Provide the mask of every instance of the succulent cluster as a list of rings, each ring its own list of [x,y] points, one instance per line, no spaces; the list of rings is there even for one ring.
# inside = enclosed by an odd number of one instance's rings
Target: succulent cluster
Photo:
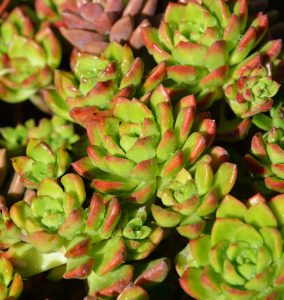
[[[268,27],[268,21],[267,16],[260,13],[251,23],[248,19],[248,7],[246,1],[202,1],[184,1],[188,4],[170,3],[167,8],[163,19],[158,29],[148,27],[143,29],[143,37],[147,48],[157,62],[165,61],[168,65],[167,76],[169,85],[175,87],[181,87],[190,93],[196,94],[200,108],[209,108],[213,102],[224,98],[237,116],[245,118],[270,109],[272,105],[271,98],[277,93],[279,86],[272,78],[270,65],[279,55],[281,48],[281,40],[269,41],[256,51],[255,49],[263,39]]]
[[[179,0],[175,1],[141,0],[27,0],[22,2],[5,0],[0,5],[0,97],[1,101],[0,154],[0,300],[41,299],[119,300],[184,299],[188,296],[197,300],[282,300],[284,293],[284,218],[284,106],[283,101],[284,63],[281,40],[273,37],[281,34],[282,24],[278,23],[273,12],[262,13],[271,6],[266,0]],[[54,289],[44,288],[38,282],[49,282],[50,287],[59,286],[64,295]],[[269,27],[269,19],[274,28]]]

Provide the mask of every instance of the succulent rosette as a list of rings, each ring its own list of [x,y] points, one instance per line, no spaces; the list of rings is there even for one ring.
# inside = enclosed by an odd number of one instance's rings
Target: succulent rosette
[[[111,112],[96,115],[93,120],[86,124],[90,145],[87,149],[89,155],[72,164],[73,168],[82,176],[92,180],[92,187],[99,192],[107,194],[117,195],[130,202],[142,204],[152,200],[156,194],[157,180],[158,176],[167,177],[175,176],[183,168],[194,164],[213,141],[215,133],[215,123],[208,114],[195,115],[195,98],[191,96],[183,97],[173,108],[168,94],[164,87],[161,85],[153,91],[147,104],[134,98],[130,100],[122,97],[115,98]]]
[[[55,115],[51,119],[45,118],[40,120],[38,126],[29,129],[27,135],[29,139],[38,139],[43,141],[49,145],[51,149],[55,151],[61,147],[63,147],[68,150],[71,149],[73,144],[79,140],[79,135],[74,132],[74,128],[73,124]]]
[[[10,213],[13,221],[22,232],[22,239],[31,244],[38,250],[42,252],[52,252],[57,250],[64,245],[65,240],[71,240],[84,226],[84,212],[82,205],[85,200],[86,195],[83,181],[79,175],[70,173],[63,176],[60,180],[63,188],[54,180],[47,178],[43,179],[40,184],[37,191],[37,195],[29,201],[17,201],[11,208]]]
[[[151,210],[154,218],[158,225],[169,228],[175,227],[180,234],[191,239],[198,237],[204,230],[206,223],[206,219],[210,218],[217,208],[220,200],[230,192],[237,178],[237,165],[228,162],[228,154],[226,150],[220,147],[214,147],[208,151],[208,153],[203,156],[189,169],[184,168],[177,173],[175,177],[161,177],[160,180],[157,195],[161,200],[163,207],[157,204],[151,206]]]
[[[12,155],[19,155],[23,153],[27,144],[30,139],[36,139],[41,140],[45,142],[55,151],[60,147],[64,147],[67,149],[71,149],[71,145],[72,145],[79,140],[79,136],[74,132],[74,127],[72,123],[67,122],[63,119],[57,116],[53,116],[51,119],[45,118],[40,120],[38,126],[36,126],[35,121],[31,119],[27,121],[23,124],[19,124],[15,127],[6,127],[0,128],[0,132],[2,136],[2,139],[0,139],[0,145],[6,148],[8,152]]]
[[[14,103],[23,101],[31,97],[41,89],[52,82],[53,74],[53,70],[58,67],[61,60],[61,50],[60,45],[56,37],[52,31],[48,26],[43,24],[40,29],[36,32],[35,27],[30,18],[23,8],[18,7],[13,10],[1,24],[0,35],[1,46],[0,51],[0,98],[5,101]]]
[[[6,127],[0,128],[1,137],[0,142],[1,147],[5,148],[10,153],[13,155],[16,154],[21,154],[24,150],[25,145],[27,144],[28,138],[27,138],[29,130],[35,126],[35,124],[34,120],[30,119],[23,124],[18,124],[14,127]]]
[[[150,213],[147,213],[147,209],[146,206],[140,206],[138,209],[135,204],[132,208],[132,206],[126,204],[123,208],[123,212],[121,220],[119,226],[118,234],[122,236],[126,247],[126,259],[129,261],[136,260],[140,260],[145,258],[149,256],[155,249],[159,244],[164,237],[164,230],[154,222],[149,220]]]
[[[283,223],[283,195],[276,196],[267,203],[263,197],[259,194],[249,199],[247,205],[229,195],[224,198],[217,212],[215,221],[210,234],[205,234],[198,238],[191,240],[184,250],[177,256],[177,270],[180,276],[180,283],[185,292],[196,299],[280,299],[283,295],[283,268],[284,260],[282,231]]]
[[[270,71],[267,67],[263,66],[259,63],[250,66],[248,65],[242,66],[236,76],[236,78],[226,83],[224,89],[225,95],[230,106],[236,115],[242,118],[246,118],[257,114],[260,112],[268,111],[272,107],[273,103],[272,97],[276,95],[278,91],[280,86],[277,82],[273,80],[270,74],[271,69]]]
[[[145,207],[122,206],[116,197],[102,196],[98,193],[94,193],[89,207],[86,211],[85,226],[81,231],[78,231],[79,234],[68,243],[66,247],[67,267],[63,278],[85,278],[93,272],[98,276],[103,276],[120,266],[126,261],[140,260],[148,256],[155,249],[162,239],[164,235],[163,230],[154,223],[148,220]]]
[[[158,0],[148,0],[144,1],[130,0],[107,0],[91,1],[77,1],[76,6],[69,9],[64,10],[62,14],[64,25],[60,28],[63,36],[76,48],[81,51],[95,54],[99,54],[104,51],[110,42],[128,43],[132,47],[138,49],[144,45],[141,33],[141,28],[150,25],[150,18],[155,15],[158,3]]]
[[[98,276],[93,271],[88,278],[89,294],[88,300],[99,299],[116,299],[120,300],[135,299],[147,300],[150,299],[147,291],[153,289],[157,285],[164,281],[167,276],[170,269],[170,264],[168,258],[160,258],[146,263],[138,264],[133,267],[132,265],[124,265],[103,276]]]
[[[142,30],[143,36],[147,49],[158,63],[166,61],[168,66],[167,73],[167,85],[183,87],[191,93],[196,94],[199,106],[206,109],[216,100],[223,98],[223,86],[230,80],[235,69],[240,67],[245,59],[252,59],[251,53],[263,38],[267,30],[268,22],[267,17],[261,13],[249,24],[248,19],[248,10],[246,0],[230,1],[204,1],[186,1],[188,4],[174,3],[169,3],[162,21],[158,29],[148,27]],[[254,93],[264,98],[265,92],[261,93],[257,88],[262,89],[262,85],[270,89],[266,96],[270,99],[277,90],[269,80],[258,78],[259,84],[252,83],[255,79],[246,84],[250,86],[256,86]],[[279,54],[281,47],[281,41],[273,41],[265,46],[266,51],[265,55],[272,60],[275,54]],[[266,49],[272,45],[279,44],[277,47],[273,47],[273,54]],[[264,59],[264,53],[257,51],[260,56]],[[263,106],[263,110],[268,109]]]
[[[269,189],[273,191],[280,192],[284,192],[284,181],[283,168],[284,164],[283,155],[283,150],[284,130],[280,128],[273,128],[265,134],[257,133],[253,137],[251,143],[251,152],[244,157],[246,161],[248,169],[255,178],[260,179],[264,178],[264,185]],[[261,187],[262,180],[257,184]]]
[[[54,82],[56,89],[44,90],[44,97],[51,110],[59,116],[69,120],[73,120],[71,116],[78,111],[73,112],[76,107],[84,112],[83,107],[88,111],[92,110],[104,110],[110,108],[112,98],[119,95],[129,97],[134,95],[141,83],[144,72],[144,64],[140,58],[134,59],[132,51],[127,45],[123,46],[116,43],[111,43],[101,56],[79,52],[75,49],[72,54],[70,63],[72,72],[68,72],[57,70],[55,74]],[[148,82],[152,83],[151,78],[145,84]]]
[[[27,156],[19,156],[12,159],[13,166],[16,172],[21,178],[21,180],[25,187],[32,189],[38,187],[41,181],[45,178],[55,179],[63,175],[66,171],[70,165],[70,157],[68,153],[63,146],[55,151],[52,150],[50,146],[46,143],[40,140],[36,139],[30,139],[27,146],[26,151]]]
[[[18,299],[22,292],[23,288],[23,282],[20,274],[18,273],[14,273],[12,264],[7,259],[2,256],[0,256],[0,300],[14,300]]]

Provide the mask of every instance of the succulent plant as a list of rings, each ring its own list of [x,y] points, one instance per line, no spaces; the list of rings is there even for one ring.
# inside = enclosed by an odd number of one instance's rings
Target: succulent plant
[[[78,231],[76,235],[66,246],[67,267],[63,278],[86,278],[94,268],[100,275],[100,271],[103,274],[108,272],[123,262],[125,258],[125,246],[122,239],[114,234],[121,215],[121,208],[120,203],[117,198],[112,197],[108,197],[105,199],[98,194],[94,194],[91,200],[90,204],[85,213],[84,226]]]
[[[259,194],[249,199],[247,205],[229,195],[225,197],[217,211],[216,217],[211,232],[189,242],[185,249],[178,255],[176,268],[181,277],[180,282],[181,286],[187,294],[197,299],[281,299],[283,292],[283,268],[284,260],[282,230],[283,226],[283,195],[278,195],[268,202]]]
[[[249,13],[264,12],[268,5],[268,0],[249,0],[247,1],[248,3]],[[176,2],[185,4],[190,2],[192,0],[179,0]]]
[[[86,126],[91,146],[87,148],[88,156],[72,164],[73,168],[81,175],[92,180],[92,186],[98,191],[102,193],[117,195],[131,202],[142,204],[156,197],[157,176],[166,177],[173,177],[183,168],[192,165],[204,152],[214,139],[215,131],[215,123],[208,114],[195,116],[195,100],[193,96],[184,97],[172,108],[169,95],[162,85],[153,91],[150,97],[148,106],[135,98],[131,100],[121,97],[116,98],[113,105],[111,116],[105,114],[98,114],[93,120],[88,122]]]
[[[23,154],[26,147],[30,139],[37,139],[43,141],[49,145],[55,152],[58,148],[63,147],[67,149],[71,149],[71,145],[79,140],[79,136],[74,132],[74,125],[57,116],[54,116],[50,119],[46,118],[40,119],[38,126],[35,125],[35,121],[31,119],[27,121],[23,124],[19,124],[15,127],[6,127],[0,128],[0,132],[2,136],[2,139],[0,139],[0,145],[6,148],[11,156]]]
[[[2,103],[0,137],[0,300],[52,298],[69,298],[89,300],[115,300],[184,299],[188,296],[197,300],[283,300],[284,290],[284,136],[283,107],[284,57],[281,40],[284,36],[284,28],[268,0],[61,0],[3,0],[0,5],[0,99],[14,104],[11,120],[9,103]],[[25,113],[31,103],[17,103],[28,99],[42,112],[29,121]],[[56,296],[56,289],[44,288],[39,281],[52,280],[50,287],[58,286],[61,294]],[[73,291],[74,279],[80,279],[80,295]],[[169,265],[175,259],[177,274]],[[61,43],[65,54],[61,63]],[[18,125],[7,128],[7,121]],[[29,291],[38,285],[40,292]],[[71,292],[62,296],[69,287]],[[262,195],[272,198],[268,202]],[[20,124],[18,119],[27,120]]]
[[[117,198],[108,196],[104,197],[94,192],[89,208],[86,211],[87,214],[84,228],[78,232],[77,236],[70,241],[66,247],[67,267],[63,278],[85,278],[93,272],[98,276],[102,276],[112,271],[126,261],[140,260],[148,256],[157,246],[163,238],[163,230],[154,223],[147,220],[146,208],[128,205],[123,207]]]
[[[60,28],[62,34],[73,46],[81,51],[96,54],[100,54],[107,47],[109,42],[116,42],[123,43],[127,42],[132,47],[138,49],[144,45],[141,35],[141,28],[150,25],[150,18],[155,14],[158,4],[158,0],[129,0],[125,1],[121,0],[101,0],[99,1],[77,1],[77,6],[70,9],[64,10],[62,15],[65,25]]]
[[[88,276],[89,294],[90,296],[85,299],[87,300],[102,299],[113,299],[115,298],[119,300],[135,299],[144,300],[150,299],[146,290],[151,289],[163,281],[167,276],[170,268],[170,264],[168,258],[161,258],[135,266],[127,265],[122,266],[103,276],[99,276],[93,272]]]
[[[64,278],[69,279],[73,278],[84,279],[86,278],[93,272],[98,275],[101,276],[111,273],[112,271],[120,266],[122,266],[125,260],[125,246],[122,238],[118,236],[114,236],[108,239],[100,241],[96,243],[92,244],[90,241],[90,237],[86,236],[88,237],[82,236],[78,236],[74,239],[73,239],[68,247],[65,255],[67,258],[67,264],[66,271],[64,274]]]
[[[29,130],[35,126],[35,124],[34,120],[30,119],[23,124],[19,124],[14,127],[6,127],[0,128],[1,137],[0,142],[1,147],[5,148],[12,155],[18,155],[23,153],[26,143],[27,145],[28,139],[28,134]]]
[[[37,191],[37,196],[32,198],[30,202],[22,200],[17,202],[11,207],[10,213],[13,221],[22,232],[22,239],[31,244],[38,250],[42,252],[52,252],[56,251],[64,245],[65,239],[70,240],[84,227],[84,212],[82,205],[86,197],[84,185],[82,179],[78,175],[69,173],[63,176],[60,180],[63,188],[53,179],[45,178],[41,181]]]
[[[15,224],[11,218],[10,213],[5,203],[5,199],[1,195],[0,220],[0,248],[1,250],[6,249],[17,243],[21,241],[21,233],[19,229]]]
[[[253,136],[251,143],[251,153],[246,154],[245,159],[249,170],[254,177],[258,178],[264,178],[264,184],[268,189],[279,192],[284,192],[284,182],[283,167],[284,163],[283,156],[283,150],[284,130],[280,128],[273,128],[265,134],[257,133]],[[258,182],[258,186],[261,188],[261,182]]]
[[[54,79],[56,90],[50,89],[44,91],[44,97],[51,110],[63,118],[71,120],[73,115],[75,108],[80,108],[84,113],[84,107],[88,111],[109,109],[111,105],[111,99],[115,96],[124,96],[129,97],[133,96],[140,86],[143,77],[144,65],[140,58],[134,59],[132,51],[127,45],[123,46],[116,43],[111,43],[102,55],[98,56],[79,52],[75,49],[72,54],[70,63],[73,73],[57,70]],[[160,83],[160,81],[153,83],[152,76],[145,81],[143,92],[147,92],[149,88],[152,89]]]
[[[28,243],[23,242],[19,242],[9,247],[9,249],[1,254],[6,258],[10,260],[13,264],[15,271],[19,273],[22,277],[26,279],[34,275],[42,273],[46,271],[51,270],[62,267],[66,262],[66,258],[62,252],[62,251],[53,252],[49,253],[39,251],[32,245]]]
[[[14,157],[12,161],[15,172],[21,176],[21,180],[25,187],[32,189],[38,187],[41,181],[45,178],[55,179],[63,175],[68,168],[70,164],[70,158],[68,153],[62,146],[54,152],[49,145],[37,139],[30,139],[27,146],[26,151],[27,156]]]
[[[53,75],[53,70],[58,67],[61,60],[61,50],[59,42],[50,28],[46,25],[42,25],[40,29],[36,33],[31,19],[25,11],[18,6],[10,13],[0,26],[0,38],[1,42],[0,53],[0,98],[5,101],[14,103],[23,101],[33,96],[41,88],[46,86],[51,83]]]
[[[63,119],[55,115],[50,119],[45,118],[40,120],[38,126],[28,129],[28,139],[38,139],[43,141],[49,145],[54,152],[61,147],[70,150],[73,144],[79,140],[79,135],[74,132],[74,127],[72,123],[67,122]]]
[[[0,256],[0,300],[14,300],[18,299],[23,289],[23,282],[20,274],[18,273],[14,273],[12,264],[6,258],[2,256]]]
[[[231,79],[235,79],[235,69],[243,69],[245,59],[247,64],[254,60],[255,54],[251,54],[264,36],[267,30],[268,21],[266,16],[260,13],[250,25],[248,21],[248,9],[246,0],[230,1],[219,1],[215,2],[205,0],[201,1],[187,1],[186,5],[178,3],[169,3],[159,29],[147,27],[141,31],[147,48],[157,62],[166,61],[168,66],[167,71],[167,85],[179,86],[196,95],[198,106],[206,109],[215,101],[223,97],[223,86],[228,84]],[[272,41],[256,52],[259,57],[260,64],[264,58],[273,60],[280,53],[281,41]],[[265,96],[269,99],[277,90],[273,83],[258,78],[258,87],[262,89],[262,82],[265,86],[272,86]],[[268,109],[266,103],[263,108],[260,103],[257,112],[250,111],[251,114]],[[235,107],[231,107],[237,115],[244,117],[249,114],[240,113]],[[260,93],[255,86],[254,95],[264,97],[264,93]],[[254,80],[249,81],[248,86],[255,85]],[[231,100],[227,102],[231,105]]]
[[[164,230],[149,218],[150,213],[147,213],[147,206],[141,206],[137,208],[136,205],[132,205],[124,204],[122,211],[122,217],[119,226],[118,235],[122,236],[126,247],[126,261],[140,260],[145,258],[149,256],[156,248],[164,237]]]
[[[273,103],[272,97],[277,93],[280,85],[275,81],[271,77],[270,72],[266,67],[262,66],[260,62],[254,62],[253,65],[246,65],[241,67],[235,74],[238,73],[235,78],[225,84],[224,89],[225,95],[228,100],[230,106],[236,115],[242,118],[246,118],[264,111],[268,111],[272,107]]]
[[[204,230],[206,223],[206,218],[210,218],[217,208],[220,200],[230,192],[236,180],[237,174],[237,165],[228,162],[228,154],[226,150],[220,147],[214,147],[197,161],[194,166],[188,169],[183,168],[175,177],[161,177],[158,188],[157,195],[161,200],[163,207],[156,204],[151,207],[152,214],[156,222],[163,227],[176,227],[178,232],[182,235],[190,239],[197,238]]]

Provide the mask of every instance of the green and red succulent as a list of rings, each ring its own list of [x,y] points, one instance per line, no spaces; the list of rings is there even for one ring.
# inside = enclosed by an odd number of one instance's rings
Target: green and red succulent
[[[90,205],[86,210],[86,217],[84,223],[84,229],[77,231],[77,236],[70,241],[66,247],[67,267],[63,278],[85,278],[92,273],[96,276],[106,276],[126,261],[132,261],[144,259],[158,246],[164,235],[162,229],[158,227],[155,223],[148,221],[146,207],[139,207],[128,205],[124,206],[116,197],[103,197],[96,193],[92,197]]]
[[[60,44],[52,30],[46,24],[42,24],[38,31],[24,8],[16,7],[0,25],[0,98],[5,101],[12,103],[21,102],[34,96],[41,88],[45,87],[51,83],[53,78],[53,70],[59,66],[61,59],[61,48]]]
[[[132,97],[138,90],[142,81],[144,73],[144,65],[141,58],[134,58],[132,51],[127,45],[123,46],[116,43],[111,43],[105,51],[100,56],[79,52],[75,49],[72,53],[70,63],[72,72],[67,72],[59,70],[55,72],[54,82],[56,89],[49,89],[44,91],[44,97],[48,105],[53,112],[65,119],[73,121],[72,116],[79,114],[84,114],[84,108],[91,114],[101,110],[105,110],[111,107],[111,99],[119,96]],[[150,81],[152,84],[151,77],[145,84]],[[159,80],[156,85],[160,84]]]
[[[122,266],[103,276],[98,276],[93,271],[88,278],[89,294],[88,300],[93,300],[98,298],[101,299],[113,299],[124,300],[133,299],[146,300],[150,299],[147,291],[152,289],[166,278],[170,269],[170,261],[166,258],[161,258],[142,264],[133,266],[127,265]]]
[[[70,173],[63,176],[60,180],[63,188],[54,180],[45,177],[40,183],[37,192],[37,196],[31,199],[29,202],[24,200],[16,202],[10,209],[11,218],[16,225],[22,231],[22,240],[31,244],[38,250],[42,252],[54,252],[60,249],[66,243],[65,240],[71,240],[81,231],[84,226],[84,210],[82,206],[86,196],[84,185],[80,175]]]
[[[30,139],[36,139],[41,140],[46,143],[50,146],[52,150],[56,151],[58,148],[63,147],[70,150],[72,145],[79,140],[79,136],[74,132],[74,127],[72,123],[67,122],[63,119],[55,115],[51,119],[45,118],[40,120],[37,127],[35,121],[31,119],[27,121],[23,124],[19,124],[15,127],[6,127],[0,128],[0,132],[2,136],[2,139],[0,139],[0,145],[5,148],[6,148],[9,154],[13,156],[23,154],[28,143]]]
[[[253,137],[251,143],[251,152],[245,156],[246,163],[251,174],[258,179],[263,178],[265,187],[269,189],[280,193],[284,192],[284,173],[283,169],[284,163],[284,151],[283,149],[284,133],[283,129],[279,128],[272,128],[271,130],[262,135],[261,133],[256,133]],[[263,184],[262,181],[258,182],[259,188]]]
[[[42,180],[46,178],[55,179],[63,175],[67,170],[70,165],[71,159],[67,151],[62,147],[54,150],[46,143],[40,140],[36,139],[30,139],[27,145],[26,152],[27,156],[14,157],[12,161],[15,172],[19,175],[24,186],[31,189],[38,188]]]
[[[4,198],[1,195],[1,203],[0,224],[0,248],[1,250],[10,248],[13,245],[21,241],[21,233],[19,229],[16,225],[11,218],[10,213],[7,207],[6,207]]]
[[[204,155],[192,166],[187,169],[185,167],[178,172],[175,177],[160,177],[157,195],[161,200],[163,207],[157,204],[152,205],[151,209],[154,219],[160,226],[168,228],[175,227],[180,234],[190,239],[196,238],[201,235],[208,219],[212,219],[213,214],[219,205],[219,201],[229,193],[234,185],[237,177],[237,165],[228,162],[228,153],[222,147],[215,147],[208,150],[208,153]]]
[[[123,97],[114,98],[113,109],[107,113],[97,115],[86,124],[90,145],[87,149],[89,155],[72,164],[73,168],[82,176],[92,180],[92,186],[101,193],[117,195],[128,201],[141,204],[151,201],[155,198],[158,177],[170,178],[177,175],[182,169],[192,166],[212,143],[215,133],[215,123],[208,114],[196,115],[195,110],[196,103],[193,95],[181,98],[173,108],[169,95],[162,85],[153,91],[147,100],[141,101],[135,98],[131,100]]]
[[[274,14],[263,15],[259,8],[267,9],[267,0],[178,0],[173,2],[152,0],[25,0],[20,7],[18,1],[4,1],[0,6],[0,99],[15,104],[13,115],[25,120],[25,111],[31,103],[16,103],[29,99],[42,111],[37,117],[13,127],[0,127],[0,227],[0,300],[17,300],[23,289],[23,298],[37,298],[26,293],[23,283],[45,277],[45,271],[49,280],[74,279],[86,280],[86,300],[111,300],[184,299],[175,272],[171,272],[170,261],[175,257],[180,286],[186,294],[197,300],[284,300],[284,195],[284,186],[284,133],[282,88],[284,64],[281,40],[272,40],[273,34],[268,27],[268,20],[273,20]],[[151,18],[166,2],[167,7],[161,21],[159,16],[153,17],[153,23],[160,23],[158,28],[150,27]],[[6,104],[2,103],[1,126],[9,119]],[[251,197],[257,191],[274,197],[267,202],[260,193]],[[68,66],[70,48],[62,36],[74,45]],[[136,51],[144,44],[154,60],[143,50]],[[243,157],[252,136],[251,151]],[[61,64],[61,42],[66,54]],[[20,188],[17,194],[12,187],[18,183]],[[265,131],[256,134],[256,126]],[[222,140],[221,148],[216,142]]]
[[[20,274],[18,273],[14,273],[12,264],[5,257],[1,256],[0,257],[0,300],[14,300],[18,299],[22,292],[23,288],[23,282]]]
[[[261,13],[249,24],[248,17],[248,9],[246,0],[230,1],[214,1],[205,0],[201,1],[186,1],[187,5],[179,3],[169,3],[163,19],[160,24],[159,29],[151,28],[146,28],[142,31],[146,47],[158,63],[164,61],[168,64],[167,73],[167,84],[174,87],[184,87],[188,92],[196,94],[198,106],[202,108],[208,108],[214,101],[224,97],[224,91],[229,105],[236,114],[243,118],[267,110],[271,107],[271,97],[275,95],[278,89],[278,84],[271,79],[270,70],[265,70],[264,66],[260,67],[264,58],[272,61],[279,55],[281,48],[281,41],[271,41],[260,50],[254,50],[262,40],[267,30],[268,24],[267,17]],[[259,57],[258,65],[251,67],[252,62],[256,62],[255,55]],[[241,109],[236,104],[245,102]],[[250,68],[244,70],[245,66]],[[249,76],[254,77],[248,80]],[[250,89],[250,93],[246,92]]]
[[[283,241],[283,195],[276,196],[268,202],[259,194],[249,199],[247,205],[229,195],[224,198],[216,214],[216,219],[209,234],[205,234],[196,239],[191,240],[184,250],[178,254],[176,267],[180,277],[180,284],[187,294],[197,299],[247,299],[281,299],[283,292],[283,266],[284,262]]]

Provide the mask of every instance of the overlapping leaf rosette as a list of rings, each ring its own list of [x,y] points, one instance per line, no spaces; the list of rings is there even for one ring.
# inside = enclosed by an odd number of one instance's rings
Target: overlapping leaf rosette
[[[89,115],[98,111],[107,109],[111,107],[111,98],[120,96],[131,97],[141,88],[141,84],[144,72],[144,65],[141,58],[134,58],[131,50],[127,45],[123,46],[116,43],[111,43],[102,55],[98,56],[80,52],[74,50],[72,54],[70,63],[72,72],[68,72],[57,70],[55,74],[54,82],[56,89],[44,90],[44,97],[49,107],[57,115],[69,120],[73,120],[72,117],[82,120],[85,115]],[[162,77],[157,80],[154,73],[148,77],[144,84],[144,93],[161,83]]]
[[[284,133],[283,129],[279,128],[273,128],[265,134],[257,133],[253,136],[251,143],[251,152],[245,156],[246,161],[248,169],[251,173],[256,179],[256,187],[261,188],[263,185],[270,190],[277,192],[284,192],[284,179],[283,170],[284,162],[283,157],[284,151],[283,149]]]
[[[86,211],[86,219],[84,229],[66,246],[67,267],[63,278],[78,278],[82,279],[91,276],[91,282],[94,278],[98,278],[97,288],[109,284],[109,280],[119,280],[115,275],[111,275],[112,273],[116,274],[121,269],[125,269],[124,262],[144,259],[155,249],[162,239],[164,235],[163,230],[147,217],[146,207],[138,207],[121,204],[117,197],[103,196],[94,192],[89,208]]]
[[[93,119],[86,124],[90,145],[87,149],[88,156],[72,164],[73,168],[82,176],[92,180],[92,187],[100,193],[110,194],[119,196],[123,199],[138,204],[150,203],[156,197],[157,180],[158,176],[165,177],[173,177],[185,167],[192,165],[208,147],[212,143],[215,133],[215,123],[208,114],[196,116],[195,111],[196,102],[193,96],[183,97],[173,108],[169,95],[162,84],[152,92],[147,104],[134,98],[131,100],[120,96],[114,100],[113,108],[110,112],[96,115]]]
[[[160,226],[168,228],[175,227],[180,234],[190,239],[196,238],[203,232],[206,225],[206,221],[214,216],[213,214],[219,205],[220,200],[230,192],[235,183],[237,176],[237,165],[228,162],[229,158],[226,150],[220,147],[213,147],[194,164],[182,169],[173,177],[160,177],[157,195],[161,200],[161,205],[152,205],[151,209],[154,219]]]
[[[128,43],[132,47],[138,49],[144,45],[141,35],[141,27],[150,26],[151,18],[155,15],[158,3],[158,0],[101,0],[99,1],[74,1],[75,5],[63,11],[62,16],[64,25],[60,28],[63,36],[76,48],[81,51],[95,54],[99,54],[105,50],[110,42]]]
[[[256,46],[261,42],[267,30],[268,22],[267,17],[261,13],[249,24],[248,19],[247,0],[229,1],[205,1],[187,1],[186,5],[178,3],[169,3],[159,29],[151,28],[143,28],[143,36],[146,46],[157,62],[166,61],[168,66],[168,84],[180,86],[197,95],[199,107],[209,107],[214,101],[224,97],[223,88],[226,90],[225,94],[228,103],[237,116],[244,118],[262,111],[268,110],[271,106],[271,99],[278,90],[278,84],[271,79],[271,69],[267,63],[275,59],[279,54],[281,47],[281,40],[270,41],[259,50],[255,50]]]
[[[12,264],[5,257],[1,256],[0,257],[0,299],[3,300],[14,300],[18,299],[22,292],[23,288],[23,282],[20,274],[18,273],[14,273]]]
[[[42,180],[38,188],[36,197],[34,197],[29,201],[22,200],[15,203],[11,208],[10,214],[13,221],[22,232],[22,237],[23,241],[30,243],[38,250],[44,252],[49,252],[58,250],[64,245],[65,239],[71,240],[84,225],[84,212],[82,205],[86,197],[84,185],[82,179],[76,174],[69,173],[61,177],[62,188],[55,180],[47,178]]]
[[[37,188],[43,179],[48,178],[53,179],[57,179],[65,173],[69,167],[71,162],[71,159],[66,149],[62,145],[60,148],[53,150],[51,146],[39,139],[30,139],[27,145],[26,150],[26,156],[20,156],[12,158],[12,162],[15,172],[21,177],[21,181],[26,188],[32,189]]]
[[[71,145],[72,145],[79,140],[79,136],[74,132],[74,128],[73,124],[57,116],[53,116],[51,119],[45,118],[40,120],[37,127],[34,120],[30,119],[23,124],[19,124],[15,127],[6,127],[0,128],[0,132],[2,137],[0,140],[0,145],[6,148],[10,154],[14,156],[16,155],[23,154],[28,143],[29,139],[37,139],[41,140],[45,142],[54,150],[55,150],[63,146],[67,149],[71,149]]]
[[[284,261],[283,250],[283,195],[278,195],[268,202],[259,194],[249,199],[246,205],[242,202],[229,195],[224,198],[216,214],[217,218],[214,223],[210,234],[205,234],[198,238],[191,240],[184,250],[178,254],[176,268],[180,276],[180,283],[185,292],[196,299],[259,299],[281,299],[283,295],[283,265]]]
[[[224,89],[225,95],[230,106],[236,115],[242,118],[246,118],[257,114],[261,112],[265,112],[272,108],[273,102],[272,97],[276,95],[280,86],[277,82],[272,79],[271,70],[272,72],[271,66],[268,67],[261,64],[261,55],[255,55],[251,58],[250,58],[244,63],[240,65],[232,76],[232,79],[225,83]],[[272,42],[266,46],[272,46]]]
[[[23,8],[18,7],[13,10],[1,24],[0,35],[1,44],[0,51],[0,98],[5,101],[12,103],[21,102],[31,97],[42,88],[48,85],[52,82],[53,74],[53,70],[58,67],[61,60],[61,48],[59,42],[53,32],[47,25],[43,25],[37,30],[36,26]]]

